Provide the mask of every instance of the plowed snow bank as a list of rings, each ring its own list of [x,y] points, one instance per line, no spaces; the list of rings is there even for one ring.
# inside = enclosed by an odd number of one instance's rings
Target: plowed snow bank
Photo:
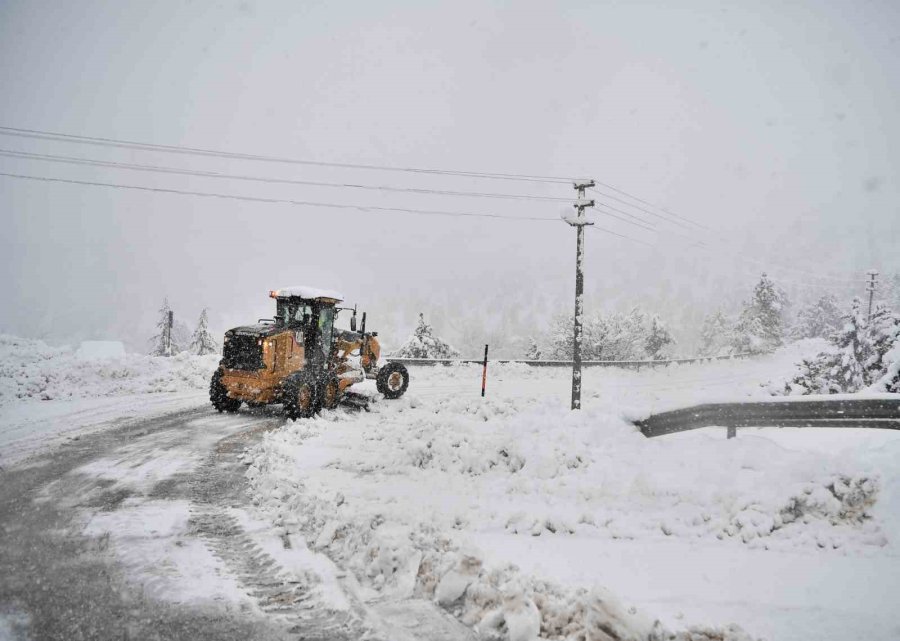
[[[248,477],[258,502],[285,530],[299,531],[354,573],[363,585],[381,597],[423,596],[438,602],[489,639],[579,639],[590,638],[653,639],[672,638],[653,618],[609,595],[616,585],[580,587],[544,580],[535,561],[526,575],[491,552],[504,541],[553,539],[555,548],[604,548],[618,540],[646,543],[709,541],[710,546],[810,554],[870,554],[889,544],[881,519],[875,517],[886,461],[850,460],[828,453],[786,449],[767,439],[742,433],[738,440],[708,437],[647,440],[621,418],[621,409],[603,389],[606,379],[618,384],[634,375],[605,372],[585,384],[589,399],[583,412],[569,412],[564,401],[565,380],[557,374],[495,367],[493,395],[484,401],[472,390],[454,387],[455,381],[469,378],[464,370],[415,370],[408,398],[376,404],[371,413],[329,412],[315,419],[286,424],[248,455]],[[686,628],[680,638],[744,639],[739,628]],[[736,385],[740,369],[732,373],[731,388],[756,389],[764,376]],[[675,387],[679,374],[649,372],[647,380],[667,376]],[[696,380],[704,368],[683,369],[685,381]],[[673,399],[650,393],[645,400],[667,404]],[[628,408],[638,408],[640,393],[630,392]],[[755,372],[756,364],[737,365]]]
[[[21,400],[51,400],[168,392],[180,392],[208,387],[211,374],[218,362],[219,355],[195,356],[183,354],[168,358],[131,354],[115,358],[81,358],[76,350],[68,347],[52,347],[41,341],[0,334],[0,405]]]

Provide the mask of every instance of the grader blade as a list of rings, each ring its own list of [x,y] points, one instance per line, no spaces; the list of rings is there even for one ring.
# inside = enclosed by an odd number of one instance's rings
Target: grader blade
[[[343,395],[341,399],[341,404],[353,409],[360,410],[369,411],[370,404],[376,400],[368,395],[347,390]]]

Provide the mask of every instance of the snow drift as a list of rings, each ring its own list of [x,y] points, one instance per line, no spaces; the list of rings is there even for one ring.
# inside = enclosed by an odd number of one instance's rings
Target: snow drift
[[[369,414],[328,413],[319,418],[287,424],[248,454],[248,479],[259,506],[282,528],[299,532],[353,573],[366,591],[381,598],[426,597],[445,607],[488,639],[665,639],[673,636],[651,616],[612,597],[603,585],[581,590],[495,560],[497,546],[520,537],[551,537],[559,547],[571,541],[641,541],[702,540],[763,551],[778,550],[841,554],[878,550],[888,544],[886,529],[874,514],[882,489],[881,467],[824,453],[783,449],[770,440],[743,434],[737,441],[709,437],[647,440],[624,420],[616,401],[590,396],[587,410],[571,413],[554,393],[530,394],[525,390],[550,374],[498,366],[493,369],[496,380],[512,379],[515,392],[482,399],[445,384],[446,393],[377,404]],[[679,633],[683,639],[742,639],[740,628],[687,629]],[[466,368],[417,370],[414,378],[429,377],[451,381]],[[688,382],[697,370],[685,368]]]
[[[16,401],[68,399],[148,393],[181,392],[193,389],[199,390],[208,387],[210,377],[219,360],[219,355],[195,356],[181,354],[168,358],[129,354],[123,356],[119,350],[89,346],[84,350],[74,350],[69,347],[52,347],[41,341],[0,334],[0,405]]]

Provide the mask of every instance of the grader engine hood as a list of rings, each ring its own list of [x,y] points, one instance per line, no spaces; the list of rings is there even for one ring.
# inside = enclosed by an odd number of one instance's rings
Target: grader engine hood
[[[226,332],[224,339],[222,365],[227,369],[251,372],[260,370],[266,367],[264,358],[263,341],[278,333],[281,329],[271,324],[258,324],[235,328]]]
[[[225,337],[228,338],[238,335],[247,336],[253,336],[259,338],[266,338],[275,335],[284,329],[270,323],[261,323],[234,328],[226,332]]]

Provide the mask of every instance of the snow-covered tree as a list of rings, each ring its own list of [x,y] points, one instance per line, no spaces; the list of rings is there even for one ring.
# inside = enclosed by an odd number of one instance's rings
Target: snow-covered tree
[[[720,309],[704,319],[701,329],[700,338],[701,342],[699,352],[700,356],[717,356],[727,352],[732,340],[732,330],[733,322],[729,320]]]
[[[786,302],[785,294],[776,287],[772,280],[764,273],[755,287],[753,297],[744,306],[734,331],[733,346],[737,352],[760,353],[770,351],[783,344],[783,313]]]
[[[842,328],[842,315],[834,297],[830,295],[824,295],[815,302],[802,308],[798,314],[797,322],[792,331],[792,335],[796,338],[827,338]]]
[[[879,306],[873,314],[871,322],[867,323],[859,298],[854,298],[849,314],[845,315],[843,327],[829,338],[834,347],[833,351],[822,353],[813,359],[804,360],[797,376],[787,384],[785,392],[798,394],[855,392],[872,385],[877,385],[885,391],[900,391],[900,317],[884,306]]]
[[[675,342],[671,334],[666,326],[658,316],[654,315],[651,319],[647,336],[644,344],[647,355],[653,360],[662,360],[662,353],[665,348]]]
[[[616,313],[605,316],[601,315],[586,317],[583,324],[582,347],[582,358],[586,360],[641,360],[647,357],[646,349],[647,331],[646,316],[636,307],[626,313]],[[554,318],[548,337],[550,359],[568,360],[573,357],[573,319],[571,315],[561,314]]]
[[[879,305],[874,311],[869,326],[868,334],[871,345],[869,358],[865,365],[866,369],[867,383],[871,385],[877,385],[882,391],[900,393],[900,315],[890,310],[887,306]]]
[[[560,360],[570,360],[573,356],[573,315],[559,314],[552,319],[550,329],[548,333],[548,355],[551,359]],[[582,334],[582,343],[584,343],[584,337]]]
[[[525,358],[529,360],[541,360],[543,355],[543,351],[534,337],[529,337],[527,347],[525,353]]]
[[[170,356],[181,351],[179,338],[169,325],[169,318],[171,310],[167,298],[165,298],[159,312],[159,319],[157,323],[157,332],[149,341],[151,345],[151,349],[150,354],[154,356]]]
[[[648,329],[646,315],[638,308],[632,308],[629,312],[611,314],[607,316],[597,316],[588,324],[587,343],[591,350],[590,355],[585,357],[597,360],[644,360],[647,356],[646,347],[647,343]]]
[[[866,322],[860,310],[861,305],[858,298],[853,299],[850,312],[845,318],[844,326],[835,335],[834,343],[838,349],[836,355],[838,360],[834,364],[832,376],[843,389],[848,392],[856,391],[862,388],[866,383],[865,371],[866,363],[870,356],[871,346],[866,333]]]
[[[424,314],[420,313],[418,324],[414,332],[401,347],[394,352],[392,356],[403,358],[434,358],[438,359],[458,357],[460,352],[433,334],[432,328],[424,321]]]
[[[192,336],[189,349],[192,354],[203,355],[217,353],[219,350],[218,344],[208,330],[208,320],[207,309],[203,308],[197,326]]]

